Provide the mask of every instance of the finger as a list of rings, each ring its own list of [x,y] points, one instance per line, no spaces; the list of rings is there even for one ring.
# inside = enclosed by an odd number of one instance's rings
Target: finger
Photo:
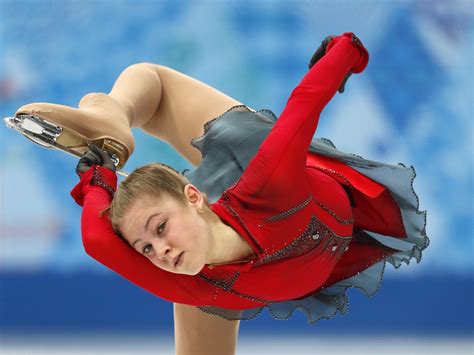
[[[111,160],[111,158],[108,152],[104,150],[100,150],[99,148],[99,153],[101,156],[102,160],[104,163]]]
[[[88,151],[79,161],[79,162],[84,163],[91,165],[93,164],[97,164],[101,165],[101,157],[95,153],[91,151]]]
[[[102,165],[103,164],[104,164],[109,160],[111,159],[109,155],[106,151],[101,149],[95,145],[93,143],[91,146],[91,149],[98,154],[101,158]]]
[[[103,160],[100,148],[98,148],[95,144],[91,144],[89,147],[89,151],[96,159],[99,165],[102,165],[104,162],[104,160]]]
[[[347,81],[352,74],[352,72],[349,72],[344,79],[338,90],[340,94],[341,93],[344,93],[345,89],[345,86]]]
[[[313,55],[308,66],[310,70],[318,60],[319,61],[326,53],[327,46],[328,44],[334,37],[335,36],[331,35],[326,37],[325,38],[321,43],[321,44],[317,49]]]
[[[99,153],[101,157],[102,165],[111,169],[112,170],[116,169],[115,168],[115,164],[111,156],[108,152],[97,147],[93,148]]]

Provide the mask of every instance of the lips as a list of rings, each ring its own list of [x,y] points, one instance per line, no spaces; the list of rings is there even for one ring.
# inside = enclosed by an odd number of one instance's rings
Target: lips
[[[180,253],[176,258],[175,256],[174,263],[174,267],[177,267],[178,265],[181,261],[182,258],[182,254],[185,252]]]

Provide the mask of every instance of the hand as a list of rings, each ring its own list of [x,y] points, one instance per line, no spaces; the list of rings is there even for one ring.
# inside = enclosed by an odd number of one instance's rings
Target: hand
[[[80,176],[87,171],[94,165],[100,165],[111,170],[115,172],[116,168],[108,153],[102,150],[95,145],[91,144],[88,151],[81,157],[76,167],[76,173]]]
[[[326,50],[327,46],[329,43],[335,36],[331,35],[326,37],[313,55],[309,63],[308,68],[311,69],[317,61],[318,61],[326,54]]]
[[[338,90],[341,93],[343,93],[345,89],[345,85],[350,76],[354,73],[362,72],[367,64],[368,60],[368,52],[358,37],[354,34],[350,32],[347,32],[340,36],[336,36],[332,35],[326,37],[318,48],[313,55],[308,66],[310,70],[314,66],[316,62],[320,60],[330,49],[336,43],[343,37],[348,37],[358,47],[361,52],[361,60],[356,65],[345,77]]]

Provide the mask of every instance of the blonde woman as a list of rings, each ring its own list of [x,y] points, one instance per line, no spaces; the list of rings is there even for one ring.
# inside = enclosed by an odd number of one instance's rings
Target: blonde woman
[[[328,139],[313,139],[321,111],[337,91],[342,92],[349,75],[364,71],[368,61],[368,51],[353,33],[347,32],[339,36],[328,36],[314,54],[308,72],[292,93],[278,120],[269,110],[255,111],[236,100],[192,78],[166,67],[147,63],[132,65],[120,75],[110,93],[91,93],[82,98],[78,109],[54,104],[36,103],[20,107],[16,116],[31,115],[65,129],[61,147],[82,156],[76,170],[81,180],[70,193],[82,207],[82,236],[85,249],[90,256],[154,295],[174,303],[176,354],[234,354],[240,320],[253,319],[265,306],[275,319],[287,319],[297,307],[305,311],[309,324],[347,310],[347,287],[359,287],[369,296],[377,292],[387,260],[396,267],[414,257],[418,261],[429,241],[426,235],[426,212],[419,211],[418,199],[413,189],[414,168],[371,161],[353,154],[341,153]],[[192,172],[182,173],[167,165],[155,163],[136,169],[117,187],[116,169],[123,166],[135,147],[130,127],[137,127],[170,144],[196,167]]]

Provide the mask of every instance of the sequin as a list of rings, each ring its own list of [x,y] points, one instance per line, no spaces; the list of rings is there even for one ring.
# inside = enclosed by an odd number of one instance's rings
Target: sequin
[[[316,218],[316,216],[312,215],[308,226],[304,232],[287,245],[279,250],[268,255],[256,262],[254,266],[256,266],[283,259],[298,256],[308,252],[318,247],[325,250],[329,245],[343,245],[344,247],[351,241],[351,236],[340,236],[336,234],[328,227]],[[333,246],[333,251],[337,250],[337,246],[335,250]]]
[[[322,300],[334,308],[334,312],[329,313],[323,316],[317,307],[306,307],[307,303],[302,302],[298,304],[293,302],[293,300],[289,300],[292,304],[288,308],[288,316],[285,318],[284,313],[282,318],[281,304],[277,302],[275,308],[275,313],[272,309],[272,303],[267,304],[270,315],[276,319],[285,319],[292,315],[296,309],[301,309],[307,314],[309,323],[313,323],[322,318],[331,319],[339,310],[342,314],[344,309],[347,305],[347,297],[345,294],[348,288],[364,288],[351,284],[338,291],[338,296],[343,298],[333,297],[327,294],[318,294],[319,292],[313,292],[320,297],[324,297]],[[416,253],[420,253],[428,245],[429,241],[426,235],[426,211],[422,212],[419,211],[419,204],[418,197],[413,189],[413,175],[411,183],[411,189],[416,198],[415,214],[424,214],[425,223],[422,229],[413,230],[414,227],[407,225],[407,229],[410,234],[407,240],[411,242],[412,235],[420,236],[424,237],[422,242],[417,240],[415,245],[412,250],[411,255],[407,255],[402,261],[409,261]],[[239,314],[240,310],[227,310],[212,306],[199,306],[198,308],[205,312],[217,315],[227,319],[253,319],[262,311],[264,307],[259,307],[249,310],[244,310],[243,316]],[[380,170],[380,166],[373,165],[368,161],[364,161],[360,162],[355,159],[348,159],[347,162],[341,158],[336,157],[336,159],[348,164],[349,166],[354,167],[358,166],[365,168],[375,167]],[[378,282],[377,293],[385,268],[385,261],[394,262],[393,253],[389,253],[381,256],[383,260],[384,266],[380,275],[377,275],[377,279],[370,282],[374,283]],[[348,250],[349,246],[339,241],[338,250],[332,255],[342,253]],[[335,145],[328,139],[322,138],[317,139],[326,142],[326,144],[336,149]],[[360,278],[365,278],[364,272],[360,270],[353,275],[360,275]],[[324,153],[330,157],[332,153],[329,149],[321,149]],[[324,239],[320,241],[320,248],[322,248],[327,240]],[[215,297],[221,289],[216,287],[214,293]],[[320,151],[310,146],[310,151],[315,152]],[[360,155],[350,154],[350,155],[364,160]],[[364,289],[366,295],[370,297],[375,293],[370,294]],[[314,304],[313,299],[308,299],[312,306]],[[405,207],[401,205],[402,211],[406,211]],[[251,117],[258,117],[254,113]],[[337,174],[334,170],[330,173]],[[330,248],[335,244],[329,244]],[[268,247],[274,251],[275,245],[273,248]],[[340,181],[348,182],[346,179]],[[353,232],[357,234],[357,229]],[[398,164],[405,167],[402,163]],[[301,233],[302,228],[297,234]],[[338,175],[343,179],[345,177]],[[216,117],[221,119],[222,116]],[[394,264],[395,268],[399,267]],[[274,121],[277,121],[275,116]]]
[[[269,254],[254,263],[253,267],[284,259],[298,256],[309,252],[317,248],[324,250],[332,246],[333,253],[338,249],[338,245],[342,246],[341,250],[349,244],[352,236],[340,236],[336,234],[327,226],[318,220],[316,216],[312,215],[309,223],[304,232],[289,244],[273,253],[269,253],[269,250],[263,250],[264,254]],[[236,291],[233,287],[240,275],[240,272],[234,272],[230,275],[219,278],[216,276],[207,275],[204,271],[197,275],[207,282],[218,288],[247,299],[259,302],[270,303],[271,301],[262,299]]]
[[[317,200],[313,196],[313,201],[320,207],[323,209],[337,220],[339,223],[347,225],[348,224],[353,224],[354,222],[354,220],[352,218],[348,219],[344,219],[340,217],[333,211],[328,207]]]
[[[224,199],[221,203],[232,215],[238,219],[240,223],[245,229],[250,236],[257,248],[259,253],[263,253],[264,251],[263,247],[261,247],[257,240],[250,231],[244,221],[236,211],[230,206],[229,202],[229,198],[227,194],[227,190],[223,194]],[[237,183],[237,181],[234,185],[234,187]]]
[[[303,202],[291,208],[290,209],[276,215],[266,218],[263,224],[259,224],[259,227],[263,227],[265,223],[278,221],[285,218],[289,217],[289,216],[294,214],[306,207],[312,199],[312,195],[309,195]]]
[[[204,280],[227,291],[231,291],[232,290],[235,283],[240,275],[240,272],[237,271],[232,274],[232,276],[224,278],[225,279],[217,279],[210,277],[212,276],[207,275],[203,272],[199,273],[198,276]]]
[[[100,173],[98,165],[94,165],[93,169],[93,176],[92,176],[90,184],[95,186],[99,186],[105,189],[109,194],[111,198],[113,198],[115,191],[115,189],[109,185],[104,182]]]
[[[332,169],[320,167],[319,166],[315,166],[312,168],[315,168],[319,170],[328,172],[332,174],[336,175],[341,178],[346,182],[346,184],[353,187],[353,186],[351,183],[345,176],[338,172]]]

